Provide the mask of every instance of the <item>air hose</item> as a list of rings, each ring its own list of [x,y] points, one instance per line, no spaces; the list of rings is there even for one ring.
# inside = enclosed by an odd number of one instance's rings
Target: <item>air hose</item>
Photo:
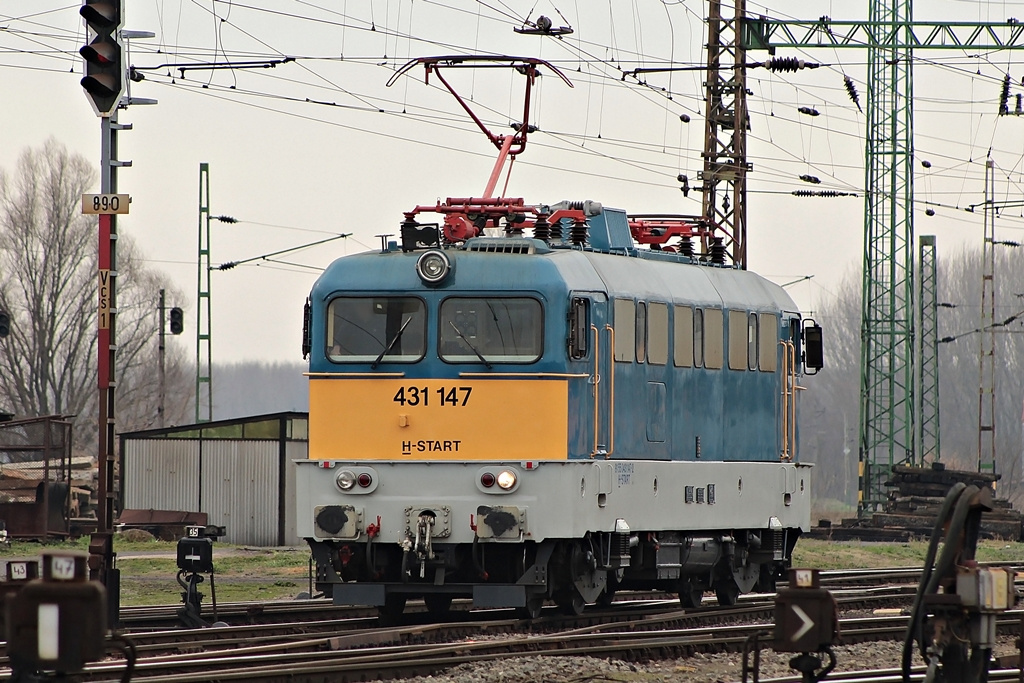
[[[961,500],[965,501],[961,522],[955,534],[959,535],[970,499],[977,491],[977,487],[972,486],[973,492],[966,496],[962,495],[968,487],[961,481],[951,487],[944,500],[934,524],[924,564],[921,578],[916,591],[905,636],[902,657],[902,674],[904,683],[910,683],[910,674],[914,640],[920,641],[919,635],[922,619],[922,607],[924,596],[933,590],[943,572],[933,572],[933,567],[946,523],[950,520],[951,515],[955,518],[957,513],[961,508]],[[954,522],[951,522],[947,538],[954,538]],[[951,549],[951,543],[946,543],[943,550],[943,557],[947,556],[947,551]],[[932,579],[936,577],[934,586]]]

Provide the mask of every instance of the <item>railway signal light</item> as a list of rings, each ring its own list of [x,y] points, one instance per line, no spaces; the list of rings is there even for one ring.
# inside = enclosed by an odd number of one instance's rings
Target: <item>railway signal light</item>
[[[88,42],[79,51],[84,60],[84,77],[80,80],[97,115],[104,117],[109,116],[116,110],[125,86],[124,50],[120,39],[119,30],[123,24],[124,0],[85,0],[79,11],[85,20]]]
[[[183,325],[183,310],[179,307],[170,308],[169,317],[170,320],[169,325],[170,333],[174,335],[178,335],[182,333],[184,328]]]

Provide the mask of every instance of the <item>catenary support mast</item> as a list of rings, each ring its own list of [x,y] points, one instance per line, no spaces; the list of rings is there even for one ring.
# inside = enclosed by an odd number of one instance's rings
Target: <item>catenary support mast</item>
[[[213,420],[212,393],[212,323],[211,310],[210,215],[209,174],[209,164],[204,162],[200,164],[199,185],[198,263],[196,340],[195,420],[198,423]]]
[[[938,320],[936,239],[934,235],[922,235],[919,239],[919,266],[918,270],[920,323],[918,330],[919,347],[917,352],[919,375],[917,396],[920,428],[918,432],[920,441],[916,449],[918,465],[924,466],[940,460],[939,378],[938,371]]]
[[[733,263],[745,269],[747,265],[746,248],[746,175],[751,170],[746,159],[746,146],[748,119],[746,107],[746,82],[745,73],[746,51],[739,37],[745,11],[745,0],[735,0],[730,4],[721,0],[709,0],[708,34],[704,163],[700,177],[703,196],[702,216],[709,221],[716,234],[724,239],[723,244]],[[707,237],[703,237],[702,252],[706,254],[711,252]]]

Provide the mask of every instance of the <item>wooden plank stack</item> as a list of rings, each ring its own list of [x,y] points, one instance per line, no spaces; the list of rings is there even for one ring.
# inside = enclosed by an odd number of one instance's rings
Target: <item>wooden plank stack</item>
[[[844,540],[904,541],[929,538],[945,497],[951,487],[959,482],[995,490],[999,475],[947,469],[940,463],[934,463],[930,468],[923,468],[898,465],[893,467],[892,474],[886,485],[890,488],[885,509],[861,518],[843,519],[841,526],[821,525],[811,530],[810,537]],[[996,499],[992,502],[995,508],[982,514],[981,537],[1018,541],[1022,540],[1022,514],[1014,509],[1009,501]]]

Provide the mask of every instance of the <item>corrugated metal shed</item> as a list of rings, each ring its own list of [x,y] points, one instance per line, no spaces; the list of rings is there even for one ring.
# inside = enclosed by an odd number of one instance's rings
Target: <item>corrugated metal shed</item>
[[[296,531],[294,496],[295,489],[293,460],[307,457],[308,413],[289,412],[121,434],[121,509],[155,509],[207,512],[210,524],[226,527],[225,542],[258,546],[292,545],[300,543]]]

